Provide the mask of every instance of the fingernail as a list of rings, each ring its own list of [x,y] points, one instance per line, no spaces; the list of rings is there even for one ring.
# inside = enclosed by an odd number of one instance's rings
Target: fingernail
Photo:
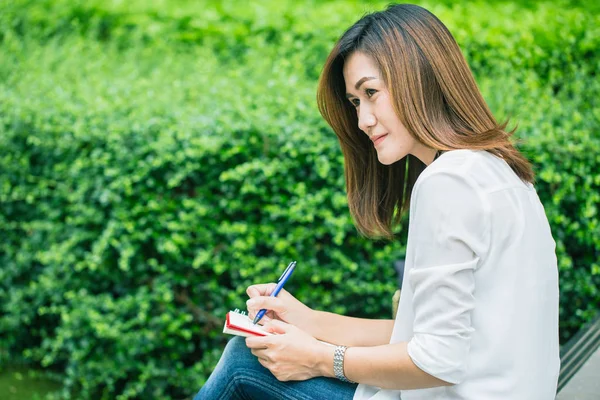
[[[256,303],[257,302],[253,299],[251,299],[246,302],[246,303],[248,307],[253,307]]]

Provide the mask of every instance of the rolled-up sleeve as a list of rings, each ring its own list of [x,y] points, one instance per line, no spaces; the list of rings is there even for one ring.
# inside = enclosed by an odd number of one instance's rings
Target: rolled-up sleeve
[[[433,376],[453,384],[460,383],[464,376],[468,359],[472,331],[471,315],[475,304],[475,271],[488,250],[490,222],[489,209],[485,197],[479,192],[475,183],[457,173],[435,172],[427,176],[416,185],[411,211],[408,246],[413,249],[413,262],[407,277],[413,293],[414,321],[412,338],[408,344],[408,354],[418,367]]]

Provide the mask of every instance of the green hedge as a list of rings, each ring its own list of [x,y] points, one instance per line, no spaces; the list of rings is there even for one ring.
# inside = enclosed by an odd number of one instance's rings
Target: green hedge
[[[391,262],[404,256],[405,230],[393,244],[359,238],[348,214],[343,177],[343,161],[335,136],[320,118],[315,103],[316,79],[329,49],[342,31],[366,11],[385,7],[383,2],[367,3],[271,1],[240,7],[237,2],[196,3],[18,0],[0,5],[0,202],[0,362],[20,360],[64,373],[64,390],[59,397],[106,398],[184,398],[204,384],[227,339],[220,332],[227,309],[244,306],[246,285],[276,278],[281,268],[293,258],[300,263],[289,289],[313,307],[356,316],[389,317],[396,280]],[[519,124],[518,134],[538,173],[538,188],[557,242],[561,279],[561,341],[567,340],[597,310],[600,303],[600,146],[597,72],[600,66],[600,19],[581,3],[544,3],[528,5],[447,2],[425,5],[445,21],[463,48],[487,100],[499,119],[510,116]]]

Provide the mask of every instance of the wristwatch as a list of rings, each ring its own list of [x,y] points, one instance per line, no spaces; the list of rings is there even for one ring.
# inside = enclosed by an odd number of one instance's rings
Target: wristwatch
[[[350,383],[356,383],[346,378],[343,367],[344,361],[345,352],[348,346],[336,346],[334,353],[333,365],[336,378],[342,381]]]

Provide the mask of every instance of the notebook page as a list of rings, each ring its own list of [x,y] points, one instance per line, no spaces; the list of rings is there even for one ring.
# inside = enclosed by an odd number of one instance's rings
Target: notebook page
[[[272,333],[266,331],[259,325],[254,325],[253,322],[247,315],[232,311],[227,314],[229,325],[226,320],[223,332],[226,333],[243,336],[251,336],[257,335],[261,336],[272,335]]]

